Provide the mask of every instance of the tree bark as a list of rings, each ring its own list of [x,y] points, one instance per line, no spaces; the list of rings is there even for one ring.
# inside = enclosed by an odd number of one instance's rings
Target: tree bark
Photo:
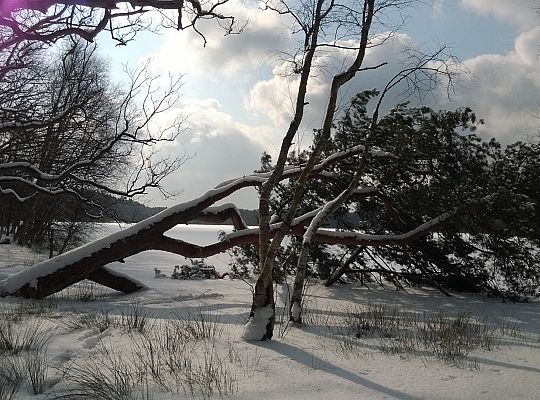
[[[310,31],[306,32],[305,43],[305,55],[298,88],[294,116],[291,121],[288,130],[283,138],[276,164],[268,180],[262,185],[259,203],[259,225],[260,229],[259,250],[260,274],[256,283],[250,315],[250,320],[254,319],[256,313],[270,306],[275,310],[273,291],[272,273],[275,261],[275,257],[288,230],[288,226],[294,215],[295,209],[294,202],[288,213],[291,218],[286,218],[281,228],[270,242],[270,196],[277,183],[281,181],[288,154],[294,137],[298,131],[304,114],[306,94],[314,57],[317,46],[320,27],[322,20],[321,16],[324,0],[317,0],[314,6],[313,15],[313,24]],[[268,319],[265,332],[260,331],[260,340],[271,339],[275,317],[274,313]],[[245,337],[251,337],[251,333],[246,333]]]
[[[87,276],[87,279],[102,285],[127,294],[133,293],[146,288],[145,285],[125,275],[112,270],[106,266],[95,270]]]
[[[290,316],[290,321],[298,323],[302,323],[302,305],[303,293],[306,271],[307,273],[307,268],[299,268],[296,273],[294,282],[293,287],[293,291],[290,304],[291,303],[289,312]],[[307,266],[308,257],[309,253],[309,246],[304,246],[304,244],[301,248],[299,257],[298,258],[297,265]]]
[[[332,285],[349,269],[351,264],[357,259],[360,254],[364,251],[365,247],[363,246],[359,246],[344,263],[335,270],[327,280],[325,283],[325,286],[328,287]]]

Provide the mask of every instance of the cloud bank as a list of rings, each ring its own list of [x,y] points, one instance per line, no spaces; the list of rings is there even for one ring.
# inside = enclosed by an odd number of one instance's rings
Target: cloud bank
[[[518,25],[521,29],[526,30],[532,29],[538,25],[538,16],[537,12],[539,5],[537,0],[460,0],[460,4],[465,8],[484,15],[493,15],[501,21],[505,23],[512,23]]]
[[[191,132],[177,143],[174,150],[196,155],[180,172],[170,179],[173,185],[201,193],[221,181],[252,172],[258,166],[261,153],[265,150],[275,154],[293,113],[299,76],[291,70],[291,63],[284,61],[283,55],[291,52],[297,45],[296,39],[289,29],[290,22],[273,13],[244,5],[234,9],[239,18],[250,21],[242,34],[237,36],[223,36],[223,32],[214,25],[203,26],[209,44],[202,49],[201,39],[194,32],[166,33],[160,49],[152,55],[161,71],[188,72],[187,78],[197,90],[191,91],[182,112],[190,116]],[[496,21],[518,27],[520,34],[515,38],[513,50],[501,54],[484,54],[478,48],[478,55],[462,61],[461,67],[470,72],[470,79],[460,81],[453,99],[449,101],[444,90],[422,99],[425,104],[448,109],[469,106],[487,123],[478,132],[486,138],[494,137],[506,143],[536,135],[540,124],[537,118],[540,105],[540,19],[534,8],[539,2],[532,0],[459,0],[463,11],[493,16]],[[381,46],[370,48],[366,56],[364,66],[372,66],[388,61],[387,66],[374,71],[363,72],[341,91],[340,106],[345,107],[352,96],[359,91],[374,88],[383,88],[387,81],[404,66],[405,49],[419,47],[405,32],[394,35]],[[319,54],[317,61],[319,67],[314,72],[309,84],[304,122],[296,145],[309,145],[312,128],[320,128],[332,75],[350,62],[351,54],[344,50],[334,49]],[[398,88],[394,97],[388,97],[386,109],[406,99]],[[249,202],[250,194],[242,202]]]

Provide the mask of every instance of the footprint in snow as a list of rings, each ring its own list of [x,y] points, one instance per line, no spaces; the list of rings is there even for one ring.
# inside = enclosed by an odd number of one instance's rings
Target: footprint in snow
[[[95,328],[90,329],[86,330],[81,334],[80,339],[82,341],[83,341],[88,338],[99,334],[99,330]]]
[[[359,371],[359,374],[362,375],[369,375],[371,374],[371,370],[362,370],[364,371]]]

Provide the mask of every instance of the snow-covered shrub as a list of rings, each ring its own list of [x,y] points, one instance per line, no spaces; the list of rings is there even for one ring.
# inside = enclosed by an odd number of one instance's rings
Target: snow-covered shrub
[[[9,354],[14,355],[24,351],[36,351],[42,349],[50,338],[51,337],[50,328],[46,322],[37,320],[30,323],[26,323],[25,326],[19,326],[10,321],[0,321],[0,354]]]
[[[83,281],[66,288],[50,297],[61,300],[75,301],[88,302],[93,302],[103,298],[106,295],[102,287],[90,281]]]
[[[64,381],[62,387],[57,389],[48,397],[52,400],[71,399],[90,400],[112,400],[135,399],[144,400],[149,399],[149,384],[146,372],[137,362],[111,350],[105,346],[101,346],[99,352],[90,356],[83,361],[73,363],[63,368]]]
[[[11,400],[26,384],[34,395],[41,394],[45,391],[46,387],[45,383],[47,378],[48,358],[45,346],[32,350],[21,352],[17,354],[0,353],[0,400]]]

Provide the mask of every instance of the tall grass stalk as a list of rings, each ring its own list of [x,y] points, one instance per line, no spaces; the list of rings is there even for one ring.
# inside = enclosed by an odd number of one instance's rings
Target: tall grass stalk
[[[26,325],[25,327],[20,327],[8,320],[9,321],[0,321],[0,354],[16,354],[22,351],[33,351],[40,350],[47,342],[50,339],[51,335],[49,328],[45,322],[41,321],[35,321]]]
[[[365,344],[369,346],[374,346],[381,351],[392,354],[409,355],[419,354],[424,355],[428,359],[434,359],[451,365],[477,367],[476,363],[469,358],[470,353],[476,350],[490,350],[497,345],[496,335],[516,334],[516,327],[510,328],[506,325],[498,326],[476,318],[469,312],[464,312],[452,315],[444,312],[419,314],[380,304],[371,304],[365,307],[358,307],[344,310],[340,323],[330,328],[331,332],[338,342],[338,347],[344,352],[354,352]]]

